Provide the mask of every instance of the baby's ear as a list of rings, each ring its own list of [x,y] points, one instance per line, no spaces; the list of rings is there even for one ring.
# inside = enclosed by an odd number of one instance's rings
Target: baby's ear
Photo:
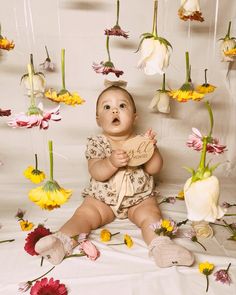
[[[138,116],[136,112],[134,115],[134,121],[135,123],[138,118]]]
[[[100,116],[96,115],[96,121],[98,126],[100,127],[100,122],[99,117]]]

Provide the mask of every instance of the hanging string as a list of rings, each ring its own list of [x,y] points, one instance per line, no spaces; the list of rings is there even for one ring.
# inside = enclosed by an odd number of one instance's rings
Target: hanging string
[[[219,0],[216,0],[215,15],[214,33],[213,38],[213,58],[215,58],[216,50],[216,38],[217,28],[218,20],[219,4]]]
[[[58,35],[59,43],[60,47],[62,47],[62,39],[61,35],[62,37],[61,30],[61,25],[60,10],[60,0],[57,0],[57,13],[58,27],[58,31],[59,37]]]
[[[35,44],[35,36],[34,31],[33,20],[32,13],[31,4],[30,0],[28,0],[28,7],[29,17],[30,25],[31,33],[33,44],[34,46]]]

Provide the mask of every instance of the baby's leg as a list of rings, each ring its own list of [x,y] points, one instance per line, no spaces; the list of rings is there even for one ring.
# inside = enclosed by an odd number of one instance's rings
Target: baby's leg
[[[109,206],[102,202],[94,198],[87,196],[81,206],[77,209],[71,218],[61,227],[59,231],[54,234],[45,237],[41,239],[36,243],[35,247],[35,251],[55,265],[60,263],[66,255],[70,254],[72,250],[78,243],[73,237],[78,235],[82,233],[90,234],[91,230],[96,229],[104,225],[113,221],[115,217],[113,212]]]
[[[141,228],[143,238],[147,245],[149,246],[150,254],[153,255],[156,263],[159,267],[167,267],[175,265],[184,265],[189,266],[193,264],[194,260],[193,254],[183,247],[174,243],[169,237],[165,236],[157,236],[154,231],[150,228],[150,224],[155,223],[161,219],[161,213],[157,204],[157,201],[155,197],[151,197],[134,206],[129,209],[128,214],[129,219],[139,227]]]

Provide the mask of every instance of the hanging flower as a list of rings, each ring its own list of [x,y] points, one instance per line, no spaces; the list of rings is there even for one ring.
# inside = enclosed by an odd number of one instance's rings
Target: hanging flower
[[[29,193],[29,199],[35,203],[40,207],[43,209],[50,210],[54,210],[52,209],[58,208],[67,201],[70,197],[72,193],[72,191],[71,190],[67,190],[63,188],[54,180],[53,175],[53,146],[52,141],[49,141],[49,147],[50,169],[50,180],[47,181],[44,185],[31,190]]]
[[[168,203],[173,204],[176,202],[176,197],[166,197],[162,199],[158,204],[159,205],[164,203]]]
[[[121,70],[116,69],[112,61],[111,61],[109,45],[109,35],[107,35],[106,40],[106,48],[108,56],[108,61],[105,62],[103,61],[98,64],[97,63],[93,63],[92,67],[96,73],[100,73],[104,75],[108,75],[110,73],[114,73],[116,76],[117,77],[121,76],[124,72]]]
[[[141,51],[141,58],[138,63],[138,68],[143,69],[146,75],[153,75],[157,73],[163,75],[165,69],[168,67],[169,63],[170,54],[169,47],[172,48],[171,44],[165,39],[157,35],[157,10],[158,2],[154,0],[154,9],[153,24],[153,28],[152,33],[144,33],[141,35],[142,37],[137,51]]]
[[[204,21],[204,19],[200,10],[199,0],[181,0],[181,6],[178,11],[179,18],[185,21],[189,20],[193,21],[194,20],[202,22]]]
[[[43,181],[45,178],[46,177],[44,172],[39,170],[38,167],[38,161],[37,154],[35,154],[35,167],[31,166],[28,167],[24,172],[24,176],[28,179],[32,181],[33,183],[37,184]]]
[[[7,50],[9,51],[10,50],[14,49],[15,45],[13,41],[10,41],[6,38],[1,35],[1,23],[0,25],[0,49]]]
[[[159,219],[161,220],[157,222],[150,225],[150,228],[159,236],[169,236],[167,237],[173,238],[176,234],[178,230],[178,228],[175,222],[175,221],[168,219]]]
[[[45,46],[46,54],[47,56],[44,62],[39,65],[42,69],[47,71],[52,72],[55,70],[55,64],[52,62],[48,52],[47,46]]]
[[[200,162],[196,171],[191,168],[185,168],[193,175],[185,183],[184,188],[184,192],[188,215],[188,219],[194,221],[199,221],[204,220],[209,222],[213,222],[217,219],[221,218],[225,214],[225,210],[218,205],[219,195],[219,183],[218,178],[212,175],[213,171],[217,168],[218,164],[217,164],[209,168],[209,164],[210,163],[206,164],[206,159],[207,145],[212,138],[213,122],[213,114],[209,102],[205,102],[209,114],[210,120],[210,130],[208,135],[203,137],[203,146],[202,146]]]
[[[199,244],[205,251],[207,250],[203,244],[198,241],[197,236],[195,230],[191,229],[193,230],[191,230],[187,232],[185,232],[184,236],[190,239],[190,240]]]
[[[185,53],[186,65],[186,80],[184,84],[177,90],[173,90],[169,92],[169,94],[171,97],[179,102],[186,102],[190,100],[197,101],[203,100],[204,94],[200,93],[195,90],[191,80],[191,70],[189,62],[189,53],[187,52]]]
[[[10,116],[11,114],[11,110],[10,109],[6,109],[6,110],[0,108],[0,117],[5,116]]]
[[[62,102],[68,105],[70,105],[74,106],[77,104],[79,105],[85,102],[78,94],[77,92],[70,92],[66,89],[65,82],[65,49],[62,49],[61,52],[61,64],[62,84],[62,89],[58,92],[53,89],[50,89],[45,92],[45,97],[46,97],[51,100],[58,103]]]
[[[224,38],[219,39],[222,40],[220,47],[221,54],[222,58],[222,61],[227,62],[229,62],[234,61],[234,57],[236,53],[236,42],[235,37],[231,37],[230,35],[231,25],[231,20],[228,25],[228,30]]]
[[[100,234],[100,238],[102,242],[106,242],[111,240],[112,236],[119,234],[121,232],[119,232],[112,234],[111,233],[109,230],[105,229],[104,229],[102,230],[101,230]]]
[[[128,37],[128,33],[121,29],[121,28],[119,24],[119,17],[120,5],[120,1],[118,0],[115,2],[117,3],[116,10],[116,25],[114,26],[110,29],[106,29],[105,31],[105,35],[112,36],[121,36],[127,39]]]
[[[30,75],[29,72],[21,77],[21,83],[23,82],[25,87],[27,90],[27,95],[30,96],[32,95],[32,88],[33,90],[33,95],[36,97],[42,97],[45,89],[45,85],[46,83],[44,75],[42,72],[35,72],[33,60],[33,54],[30,54],[30,63],[32,71],[32,78],[30,78],[29,75]],[[33,83],[33,88],[32,86]]]
[[[38,254],[35,250],[35,244],[42,238],[48,235],[52,234],[50,230],[46,228],[42,225],[38,225],[38,227],[33,230],[35,231],[30,232],[27,236],[25,240],[26,242],[24,248],[25,251],[29,254],[33,256]]]
[[[215,276],[215,280],[221,282],[221,283],[230,285],[232,281],[232,280],[229,274],[229,269],[231,265],[231,264],[230,262],[227,268],[228,269],[221,269],[214,273],[213,275]]]
[[[33,283],[34,282],[38,280],[49,273],[50,272],[56,267],[54,265],[51,269],[39,277],[38,277],[35,279],[25,282],[23,282],[19,283],[18,290],[19,292],[23,293],[28,291],[31,287]],[[46,293],[40,293],[41,295]]]
[[[162,113],[170,113],[169,96],[169,91],[165,89],[165,74],[163,74],[163,78],[162,89],[157,90],[150,104],[149,105],[149,109],[153,110],[154,111],[156,110]]]
[[[206,277],[207,281],[206,292],[208,292],[209,284],[209,276],[212,272],[214,269],[214,264],[212,264],[208,262],[202,262],[204,263],[199,263],[199,269],[200,273],[204,274]]]
[[[87,240],[83,241],[83,242],[79,244],[79,248],[83,251],[90,260],[95,260],[100,256],[100,252],[99,251],[96,247],[91,241]]]
[[[212,85],[207,82],[207,69],[203,70],[205,71],[205,83],[196,87],[196,89],[199,93],[206,94],[214,92],[214,91],[216,88],[216,87]]]
[[[17,218],[19,223],[22,230],[23,231],[27,231],[31,230],[34,226],[35,225],[31,222],[28,222],[30,221],[24,219],[24,216],[26,211],[21,210],[23,209],[18,209],[17,214],[16,212],[15,218]]]

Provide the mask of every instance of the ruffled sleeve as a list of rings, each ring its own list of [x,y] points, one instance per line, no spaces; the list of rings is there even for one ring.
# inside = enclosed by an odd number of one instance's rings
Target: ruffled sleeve
[[[87,146],[85,154],[87,160],[96,158],[98,159],[102,159],[106,158],[106,153],[104,145],[104,143],[101,137],[97,136],[93,136],[95,137],[89,137],[87,140]]]

